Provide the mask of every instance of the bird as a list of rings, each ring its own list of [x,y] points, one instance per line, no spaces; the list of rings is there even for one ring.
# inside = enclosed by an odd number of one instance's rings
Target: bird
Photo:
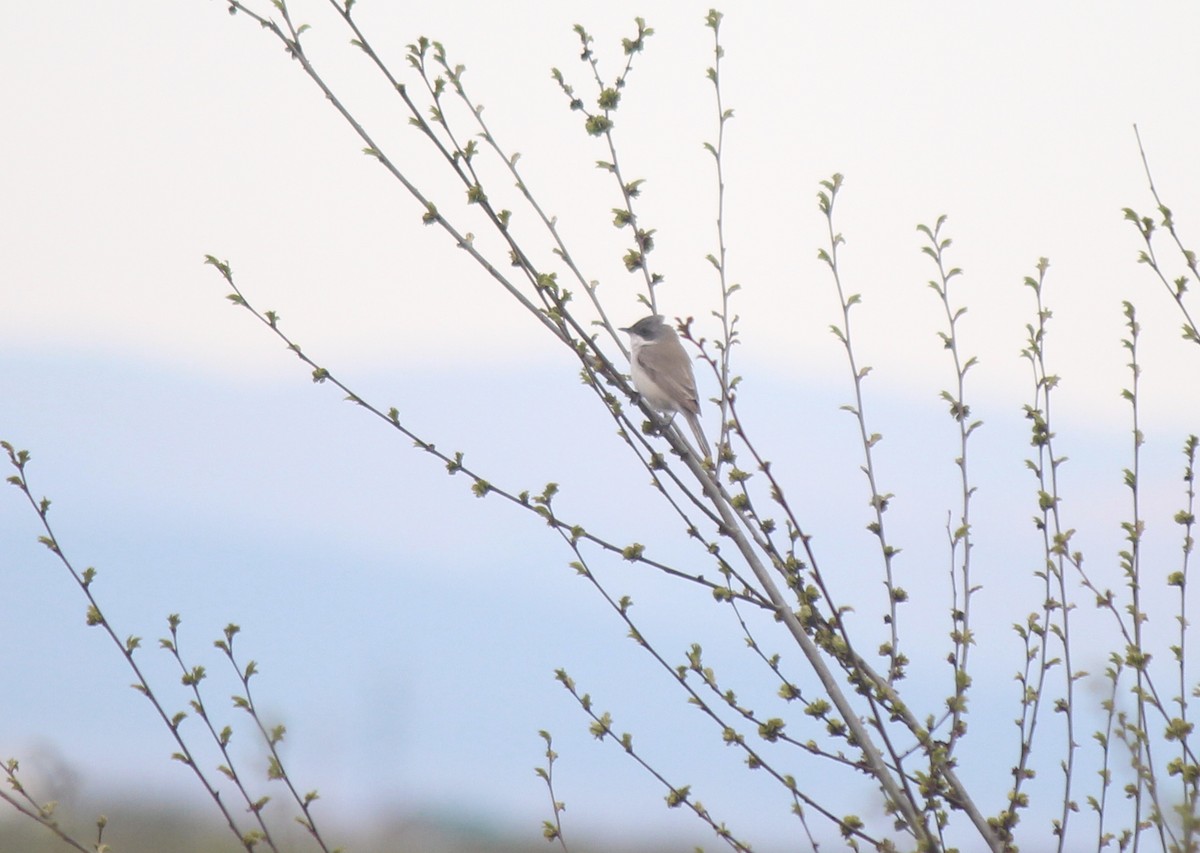
[[[692,364],[674,329],[665,323],[662,315],[654,314],[620,330],[629,334],[632,347],[630,362],[633,386],[650,407],[666,415],[683,414],[698,443],[698,448],[706,459],[710,458],[709,446],[699,423],[700,410]]]

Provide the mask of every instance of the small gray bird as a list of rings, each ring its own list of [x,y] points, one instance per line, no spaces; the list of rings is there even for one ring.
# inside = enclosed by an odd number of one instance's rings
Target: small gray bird
[[[709,446],[700,426],[699,419],[700,412],[692,364],[674,329],[665,323],[662,315],[653,315],[641,319],[630,327],[620,329],[629,334],[632,346],[631,361],[631,373],[634,387],[650,407],[669,416],[681,412],[699,443],[699,449],[705,459],[710,458]]]

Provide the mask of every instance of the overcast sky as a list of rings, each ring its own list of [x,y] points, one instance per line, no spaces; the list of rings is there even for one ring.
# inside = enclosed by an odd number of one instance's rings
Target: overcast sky
[[[536,838],[548,799],[530,769],[542,760],[539,727],[561,738],[563,790],[574,826],[633,839],[641,832],[706,839],[697,823],[661,807],[661,792],[614,749],[596,745],[552,670],[562,665],[715,813],[768,850],[794,830],[784,800],[727,752],[693,753],[695,738],[716,743],[567,562],[572,556],[536,522],[493,499],[480,501],[438,464],[317,385],[274,337],[223,298],[228,289],[202,256],[227,258],[249,299],[276,312],[307,352],[443,449],[463,450],[489,479],[515,491],[562,482],[564,508],[618,540],[654,542],[679,561],[696,557],[672,522],[664,532],[644,476],[548,335],[435,228],[267,33],[213,1],[20,4],[0,27],[0,73],[7,82],[0,147],[0,437],[33,452],[33,490],[54,500],[52,517],[69,556],[100,571],[96,591],[120,633],[146,636],[149,667],[169,688],[176,677],[153,643],[178,611],[192,652],[218,674],[210,643],[228,621],[242,624],[245,655],[261,663],[261,702],[288,725],[301,787],[319,787],[331,816],[379,807],[476,817]],[[1183,437],[1198,427],[1196,347],[1179,340],[1179,313],[1137,257],[1140,239],[1120,209],[1153,210],[1132,126],[1139,125],[1158,187],[1188,235],[1200,233],[1194,103],[1200,11],[1193,3],[824,4],[760,3],[724,8],[727,240],[745,341],[739,352],[745,410],[831,558],[847,562],[846,592],[863,587],[863,630],[876,631],[879,584],[851,419],[837,408],[851,395],[844,355],[827,328],[838,319],[832,282],[815,255],[827,237],[814,199],[819,180],[845,175],[837,216],[846,288],[864,296],[854,320],[861,361],[875,367],[868,385],[886,491],[894,492],[905,585],[930,591],[910,612],[944,617],[944,524],[955,499],[952,427],[937,396],[952,375],[936,333],[943,320],[916,226],[947,213],[967,352],[981,359],[968,387],[979,417],[980,577],[1000,617],[986,632],[1005,678],[979,692],[1016,713],[1009,675],[1021,652],[1008,626],[1036,606],[1033,480],[1025,469],[1029,366],[1018,357],[1035,306],[1022,280],[1048,256],[1052,370],[1063,375],[1058,411],[1070,507],[1097,569],[1115,574],[1129,429],[1121,300],[1136,301],[1143,328],[1146,515],[1156,551],[1175,562]],[[718,282],[704,256],[716,250],[713,161],[701,146],[715,135],[708,5],[679,3],[401,4],[361,0],[355,14],[395,72],[416,87],[403,47],[422,35],[442,41],[505,150],[520,153],[527,180],[621,326],[645,313],[621,261],[628,237],[611,226],[614,186],[592,163],[609,157],[549,77],[557,66],[586,98],[592,90],[572,24],[590,29],[605,78],[617,74],[636,14],[656,29],[631,73],[614,128],[626,177],[646,178],[639,215],[655,231],[663,310],[713,335]],[[111,781],[200,802],[115,652],[83,624],[84,601],[40,545],[35,517],[12,488],[0,495],[0,593],[9,640],[0,650],[0,751],[38,773],[38,756],[60,755],[95,791]],[[296,1],[294,19],[311,24],[309,54],[413,178],[449,211],[460,196],[325,3]],[[673,659],[718,617],[705,596],[600,560],[616,595],[631,592]],[[738,638],[719,633],[713,652],[736,662]],[[492,197],[529,222],[505,180]],[[927,638],[933,659],[942,657],[941,628]],[[461,229],[485,233],[468,210]]]

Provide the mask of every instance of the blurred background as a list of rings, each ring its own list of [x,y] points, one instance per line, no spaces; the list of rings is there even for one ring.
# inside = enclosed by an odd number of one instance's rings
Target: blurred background
[[[177,666],[156,644],[178,612],[183,659],[208,668],[207,701],[257,784],[267,765],[245,715],[229,706],[240,687],[212,642],[236,622],[238,660],[259,662],[255,699],[268,724],[285,723],[284,758],[300,790],[318,789],[330,840],[356,850],[540,850],[551,798],[533,770],[545,762],[541,728],[555,736],[555,788],[573,850],[674,850],[717,841],[611,743],[598,743],[553,672],[563,666],[666,773],[761,850],[793,850],[803,841],[787,797],[729,751],[568,562],[574,557],[535,519],[494,498],[475,499],[469,484],[322,385],[263,328],[223,298],[228,289],[203,255],[227,259],[246,295],[365,400],[398,409],[406,425],[513,492],[561,483],[558,512],[617,542],[644,542],[658,558],[700,571],[709,565],[660,505],[603,411],[547,334],[441,233],[420,224],[421,209],[391,181],[307,77],[256,24],[212,1],[22,4],[0,29],[0,71],[10,83],[0,144],[0,437],[32,452],[31,490],[51,498],[56,537],[77,567],[96,566],[94,590],[117,634],[143,637],[139,660],[170,710],[187,708]],[[1050,368],[1064,377],[1055,400],[1066,510],[1100,579],[1118,587],[1130,436],[1121,300],[1136,300],[1142,325],[1142,492],[1148,562],[1177,568],[1183,437],[1196,429],[1195,355],[1166,292],[1136,260],[1141,241],[1120,210],[1153,211],[1132,127],[1139,124],[1158,187],[1188,233],[1196,234],[1194,121],[1179,93],[1200,71],[1188,39],[1200,21],[1195,4],[832,5],[765,2],[724,12],[727,234],[744,342],[737,352],[742,414],[808,528],[869,647],[883,639],[884,594],[853,420],[838,408],[852,398],[832,284],[815,251],[829,239],[814,199],[820,180],[847,175],[837,214],[846,287],[864,296],[853,327],[860,361],[873,366],[866,403],[896,542],[914,694],[935,710],[949,687],[945,525],[957,499],[956,430],[937,394],[953,377],[936,331],[945,323],[916,226],[947,212],[966,350],[981,359],[968,378],[968,403],[985,425],[972,441],[980,608],[978,666],[1001,677],[977,680],[968,753],[992,812],[1004,804],[990,755],[1015,754],[1016,672],[1023,653],[1009,626],[1040,606],[1033,478],[1026,469],[1031,372],[1019,355],[1036,307],[1022,280],[1049,256]],[[383,4],[362,0],[355,17],[393,69],[419,91],[403,53],[421,35],[442,41],[495,134],[519,165],[619,326],[645,314],[621,262],[629,237],[611,226],[615,186],[593,163],[609,156],[549,77],[554,66],[588,99],[593,96],[573,23],[588,27],[606,80],[619,73],[636,14],[656,30],[631,72],[614,128],[626,178],[647,178],[638,213],[655,234],[664,311],[713,336],[719,288],[705,255],[716,251],[712,84],[708,5],[665,3]],[[7,639],[0,646],[0,758],[18,757],[28,789],[82,836],[101,811],[115,850],[235,850],[145,699],[130,689],[127,664],[85,619],[85,600],[43,546],[35,514],[11,487],[0,493],[0,593]],[[447,212],[463,197],[325,3],[296,3],[312,58],[395,158]],[[613,595],[631,594],[642,629],[674,664],[697,641],[719,675],[743,676],[745,643],[707,593],[598,555],[592,567]],[[885,820],[862,781],[780,752],[780,760],[874,824]],[[56,848],[42,830],[0,808],[0,853]],[[752,669],[737,691],[767,707],[775,685]],[[1165,645],[1175,627],[1166,609],[1149,627]],[[1032,790],[1052,806],[1056,781],[1049,772]],[[1101,673],[1107,649],[1096,647],[1079,667]],[[531,227],[513,192],[514,228]],[[553,264],[548,237],[530,244]],[[1081,611],[1080,631],[1104,630]]]

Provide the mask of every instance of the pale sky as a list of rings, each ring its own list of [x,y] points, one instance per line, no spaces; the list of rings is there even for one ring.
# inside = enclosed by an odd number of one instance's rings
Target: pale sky
[[[680,561],[694,557],[672,522],[664,537],[645,478],[547,334],[421,215],[299,69],[263,31],[212,1],[20,4],[0,28],[0,74],[8,82],[0,147],[0,437],[33,452],[33,489],[52,498],[57,531],[72,558],[101,570],[96,590],[122,632],[156,640],[177,611],[197,657],[229,620],[243,625],[245,653],[262,665],[261,701],[287,723],[303,787],[319,787],[331,816],[367,808],[468,813],[536,838],[548,799],[530,769],[542,761],[539,727],[560,738],[568,819],[582,830],[709,839],[612,747],[595,745],[552,670],[563,665],[683,781],[764,849],[787,848],[787,803],[754,810],[767,789],[722,751],[693,755],[692,738],[715,743],[567,563],[572,556],[538,524],[494,500],[475,500],[463,482],[322,387],[268,333],[230,305],[205,253],[230,261],[239,284],[316,358],[441,447],[461,450],[492,479],[516,490],[561,482],[565,508],[614,538],[657,543]],[[1007,626],[1033,607],[1014,588],[1036,568],[1033,480],[1024,469],[1029,368],[1018,356],[1034,308],[1023,278],[1048,256],[1052,370],[1064,376],[1058,406],[1072,505],[1096,566],[1115,567],[1129,430],[1121,300],[1135,300],[1141,321],[1148,528],[1165,559],[1174,560],[1182,437],[1197,430],[1197,347],[1179,340],[1179,313],[1137,257],[1140,239],[1120,209],[1153,210],[1132,127],[1139,125],[1159,190],[1188,235],[1200,234],[1194,107],[1200,10],[1192,3],[824,4],[759,3],[724,8],[723,98],[736,114],[726,131],[726,240],[745,341],[739,355],[746,409],[826,547],[866,574],[845,579],[878,592],[850,418],[848,368],[827,327],[838,320],[832,282],[815,255],[826,239],[814,193],[834,171],[846,176],[838,212],[845,286],[864,297],[855,317],[860,359],[876,368],[867,384],[910,586],[930,593],[912,612],[941,614],[945,514],[955,500],[950,424],[937,397],[951,373],[935,333],[942,321],[916,226],[947,213],[967,350],[981,359],[969,390],[985,426],[978,439],[983,581],[1004,614],[991,630],[1004,679],[980,694],[1008,701],[1017,644]],[[416,86],[402,50],[422,34],[443,42],[506,151],[519,151],[527,180],[621,326],[645,313],[621,261],[628,237],[611,226],[614,186],[592,163],[607,156],[549,77],[557,66],[583,95],[591,91],[572,24],[590,29],[606,77],[616,73],[636,14],[655,28],[614,117],[625,175],[646,178],[639,214],[655,232],[664,311],[712,335],[718,286],[704,255],[716,250],[713,163],[701,145],[716,133],[705,3],[403,4],[361,0],[355,14],[397,74]],[[0,653],[0,758],[58,752],[93,786],[145,784],[200,802],[113,651],[83,625],[83,601],[39,545],[34,517],[12,488],[0,494],[0,596],[11,641]],[[311,24],[309,53],[397,160],[448,211],[460,196],[323,2],[295,2],[294,18]],[[601,560],[617,594],[631,591],[673,657],[698,640],[737,661],[736,643],[693,630],[718,619],[705,597]],[[866,599],[862,622],[876,631],[875,601]]]

